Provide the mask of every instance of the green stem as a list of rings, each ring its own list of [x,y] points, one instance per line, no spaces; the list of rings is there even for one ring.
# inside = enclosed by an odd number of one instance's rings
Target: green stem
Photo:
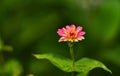
[[[74,64],[75,60],[74,57],[73,44],[70,42],[69,41],[68,45],[70,48],[70,53],[72,60],[72,66],[71,64],[72,71],[72,75],[70,76],[74,76],[74,70],[75,62]]]

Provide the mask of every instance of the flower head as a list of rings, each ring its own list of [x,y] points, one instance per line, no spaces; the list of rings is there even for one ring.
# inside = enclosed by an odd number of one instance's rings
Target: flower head
[[[65,27],[64,27],[60,29],[59,28],[57,32],[59,36],[61,36],[61,38],[59,40],[59,42],[67,41],[72,42],[78,42],[79,40],[83,40],[84,39],[83,35],[86,33],[83,31],[82,32],[82,27],[81,26],[77,26],[76,28],[76,26],[72,24],[72,25],[69,26],[68,24],[65,29]]]

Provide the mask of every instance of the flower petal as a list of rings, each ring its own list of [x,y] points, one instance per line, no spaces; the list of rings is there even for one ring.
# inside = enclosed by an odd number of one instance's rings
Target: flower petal
[[[73,24],[69,27],[73,30],[70,31],[75,30],[76,30],[76,28],[74,24]]]
[[[82,36],[78,37],[78,40],[81,40],[86,39]]]
[[[59,42],[67,41],[67,38],[63,37],[62,36],[59,40]]]
[[[71,31],[70,26],[66,26],[66,31],[69,33]]]
[[[79,25],[76,29],[76,31],[77,33],[81,31],[82,31],[83,28],[80,26]]]
[[[66,35],[65,34],[64,28],[60,29],[59,28],[57,32],[58,34],[58,35],[62,36]]]
[[[86,33],[82,31],[83,32],[79,32],[78,35],[78,37],[84,35]]]

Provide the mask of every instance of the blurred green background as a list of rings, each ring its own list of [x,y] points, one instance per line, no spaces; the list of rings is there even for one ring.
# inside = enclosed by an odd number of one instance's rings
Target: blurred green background
[[[75,44],[74,48],[75,56],[76,60],[82,57],[89,57],[103,62],[108,68],[112,70],[113,73],[112,76],[119,76],[120,74],[120,0],[0,0],[0,76],[54,76],[70,76],[70,74],[62,71],[52,65],[49,61],[45,60],[39,60],[35,58],[32,54],[41,53],[56,53],[70,58],[69,53],[69,49],[67,45],[67,43],[58,43],[58,39],[60,38],[57,34],[57,29],[67,25],[74,24],[78,26],[79,25],[83,26],[84,29],[83,29],[86,33],[85,37],[86,39],[80,42]],[[89,76],[111,76],[111,75],[104,71],[100,69],[95,69],[90,72]]]

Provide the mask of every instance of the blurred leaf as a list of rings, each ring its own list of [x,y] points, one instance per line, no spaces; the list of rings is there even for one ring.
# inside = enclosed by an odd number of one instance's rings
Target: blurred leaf
[[[93,40],[91,40],[94,44],[95,40],[97,42],[101,41],[101,43],[104,43],[102,45],[106,43],[108,43],[112,41],[113,39],[114,41],[114,39],[118,33],[119,28],[120,12],[120,2],[117,0],[106,0],[102,1],[100,0],[97,2],[101,1],[100,5],[94,8],[96,9],[88,11],[87,12],[83,10],[80,12],[84,12],[82,14],[80,13],[82,16],[78,15],[77,16],[83,20],[78,19],[80,20],[82,24],[84,21],[85,28],[87,28],[87,36],[91,36],[89,37]],[[91,1],[93,0],[88,0]],[[102,34],[103,36],[100,35]],[[70,17],[72,17],[71,15]]]
[[[0,50],[1,52],[3,47],[3,43],[0,37]]]
[[[95,68],[103,68],[104,70],[109,72],[112,73],[104,64],[99,61],[93,59],[87,58],[83,58],[79,60],[75,63],[75,70],[78,72],[80,72],[80,75],[78,76],[86,76],[89,72],[90,71]]]
[[[119,25],[120,15],[120,3],[116,0],[113,1],[113,0],[109,1],[110,2],[106,1],[101,5],[99,9],[99,13],[96,13],[99,15],[98,20],[99,23],[100,21],[99,25],[101,26],[101,29],[98,29],[101,31],[99,33],[101,34],[101,32],[104,32],[102,33],[103,35],[104,33],[104,37],[102,37],[105,42],[108,41],[106,42],[113,40],[113,37],[114,39],[119,29]],[[102,31],[100,30],[102,29]]]
[[[43,15],[41,18],[40,16],[34,17],[27,19],[24,20],[22,26],[23,24],[23,29],[22,30],[18,36],[15,40],[16,40],[17,43],[18,41],[19,46],[25,47],[27,45],[41,37],[41,36],[45,34],[51,30],[57,25],[59,17],[58,19],[58,17],[56,13],[48,13],[50,14],[45,15],[47,14],[43,14]]]
[[[4,69],[5,73],[6,73],[12,76],[19,76],[22,71],[22,68],[20,64],[17,60],[11,60],[7,62]]]
[[[102,63],[96,60],[91,59],[87,58],[83,58],[75,62],[75,70],[74,71],[82,73],[83,75],[87,75],[89,72],[90,71],[95,68],[102,68],[107,71],[111,73],[111,71]],[[72,72],[72,68],[71,67],[72,61],[71,60],[64,57],[58,55],[48,54],[38,54],[33,56],[37,57],[35,58],[42,59],[46,59],[50,60],[51,63],[60,69],[66,72]]]
[[[60,69],[66,72],[71,72],[72,71],[70,66],[71,66],[72,61],[69,59],[58,55],[48,54],[38,54],[34,55],[36,58],[41,59],[47,59],[54,65]]]
[[[6,44],[3,48],[4,51],[12,52],[13,50],[13,48],[11,46],[7,45]]]

